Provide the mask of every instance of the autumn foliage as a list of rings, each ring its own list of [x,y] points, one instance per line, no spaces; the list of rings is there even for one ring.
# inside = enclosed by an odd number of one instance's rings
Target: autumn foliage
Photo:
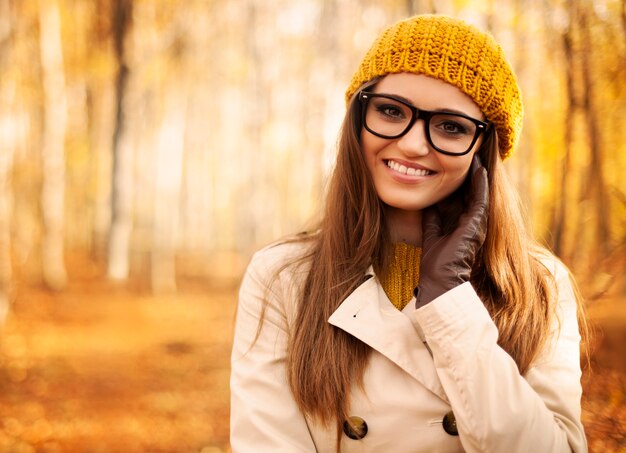
[[[624,451],[626,443],[624,346],[626,246],[626,141],[623,133],[626,109],[626,1],[622,0],[501,0],[357,0],[0,0],[0,322],[7,318],[0,339],[0,452],[111,451],[227,451],[227,388],[229,337],[238,279],[252,251],[281,235],[307,228],[319,209],[345,104],[343,94],[357,63],[383,26],[413,13],[436,12],[457,15],[491,31],[503,46],[516,71],[524,95],[525,121],[520,147],[505,164],[520,192],[536,235],[557,253],[576,275],[597,331],[585,376],[584,420],[593,452]]]

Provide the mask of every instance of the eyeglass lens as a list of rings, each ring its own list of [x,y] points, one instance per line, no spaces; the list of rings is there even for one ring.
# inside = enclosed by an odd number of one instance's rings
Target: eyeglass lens
[[[468,119],[458,115],[446,113],[434,113],[424,120],[428,123],[427,138],[434,147],[447,152],[457,154],[464,154],[473,145],[477,130],[477,125]],[[413,111],[406,105],[393,99],[378,97],[371,97],[368,102],[365,117],[366,126],[375,133],[388,138],[396,138],[406,133],[413,118]]]

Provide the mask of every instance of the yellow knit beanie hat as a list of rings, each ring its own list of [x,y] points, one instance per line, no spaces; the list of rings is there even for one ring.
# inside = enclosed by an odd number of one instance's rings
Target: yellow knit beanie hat
[[[521,93],[514,74],[501,48],[492,36],[460,20],[440,15],[418,15],[399,22],[382,32],[362,61],[346,92],[346,101],[350,99],[362,84],[380,76],[403,72],[422,74],[442,80],[455,86],[472,98],[497,131],[501,156],[504,160],[512,153],[521,132],[523,113]]]

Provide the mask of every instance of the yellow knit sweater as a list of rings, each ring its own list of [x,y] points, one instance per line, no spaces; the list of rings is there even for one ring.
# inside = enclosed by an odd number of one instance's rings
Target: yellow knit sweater
[[[392,252],[387,269],[381,269],[376,266],[376,272],[386,294],[394,306],[401,311],[413,297],[413,290],[419,283],[419,268],[422,248],[403,243],[394,243],[392,248]]]

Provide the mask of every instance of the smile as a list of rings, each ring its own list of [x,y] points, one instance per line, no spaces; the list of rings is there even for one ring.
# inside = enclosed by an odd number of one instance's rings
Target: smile
[[[433,174],[433,172],[429,170],[425,169],[410,167],[400,164],[392,160],[386,160],[385,162],[388,167],[394,171],[404,175],[413,176],[425,176]]]

